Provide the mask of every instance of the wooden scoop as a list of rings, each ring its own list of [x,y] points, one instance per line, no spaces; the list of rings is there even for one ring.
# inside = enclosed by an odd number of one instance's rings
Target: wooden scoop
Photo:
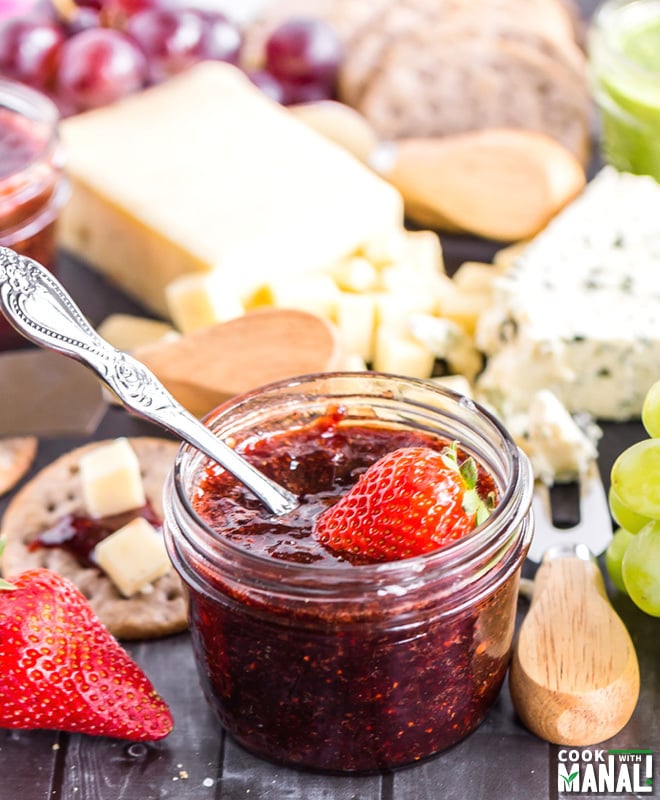
[[[296,310],[270,308],[251,312],[238,318],[183,335],[177,339],[145,346],[134,351],[133,355],[150,369],[181,404],[195,416],[202,416],[230,397],[269,382],[307,373],[338,369],[341,365],[342,352],[335,329],[327,322],[314,314]]]
[[[531,606],[516,639],[510,673],[510,689],[515,708],[522,721],[533,733],[552,743],[571,746],[584,746],[598,743],[616,734],[629,720],[635,708],[639,693],[639,668],[634,646],[626,628],[608,601],[602,577],[597,565],[585,545],[552,548],[547,553],[535,576]]]
[[[445,137],[404,139],[396,142],[378,142],[376,135],[365,118],[352,108],[332,100],[289,107],[304,122],[353,153],[396,187],[403,196],[407,216],[418,224],[447,231],[466,232],[501,241],[513,241],[531,237],[542,229],[554,215],[584,188],[586,181],[584,169],[575,156],[557,141],[541,133],[509,128],[489,129]]]

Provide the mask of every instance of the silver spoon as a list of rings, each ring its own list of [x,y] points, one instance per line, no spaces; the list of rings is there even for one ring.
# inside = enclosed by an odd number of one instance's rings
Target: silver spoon
[[[0,310],[11,324],[25,337],[41,347],[55,351],[75,359],[89,367],[112,389],[124,406],[139,416],[157,424],[198,449],[222,466],[261,500],[277,516],[292,510],[298,505],[297,497],[274,482],[250,464],[210,431],[206,426],[179,404],[147,368],[131,356],[113,347],[96,333],[73,300],[56,278],[41,264],[6,247],[0,247]]]

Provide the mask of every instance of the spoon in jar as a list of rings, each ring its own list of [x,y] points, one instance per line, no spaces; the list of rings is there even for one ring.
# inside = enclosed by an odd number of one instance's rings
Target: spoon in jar
[[[279,515],[292,510],[298,505],[298,498],[263,474],[212,433],[210,429],[180,405],[145,366],[128,354],[116,349],[96,333],[73,300],[60,283],[42,264],[5,247],[0,247],[0,310],[11,324],[25,337],[41,347],[55,351],[79,361],[93,370],[111,389],[125,407],[137,415],[156,424],[187,442],[223,467],[263,502],[273,514]]]

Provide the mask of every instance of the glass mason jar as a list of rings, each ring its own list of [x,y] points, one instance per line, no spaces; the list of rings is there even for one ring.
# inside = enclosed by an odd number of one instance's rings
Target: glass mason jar
[[[55,268],[55,224],[60,210],[68,196],[69,188],[63,169],[64,160],[59,138],[59,113],[55,105],[43,93],[17,82],[0,79],[0,244],[38,261],[51,270]],[[5,349],[22,344],[25,340],[14,331],[0,314],[0,349]]]
[[[600,133],[603,159],[618,169],[638,174],[648,174],[660,181],[660,0],[606,0],[594,15],[588,34],[588,46],[593,94],[599,111],[601,128]]]
[[[326,771],[367,772],[391,768],[425,758],[459,741],[479,725],[496,699],[507,669],[514,628],[519,575],[532,535],[530,508],[533,480],[529,464],[499,423],[475,403],[429,382],[375,373],[330,373],[302,377],[266,386],[221,405],[206,420],[220,438],[240,444],[296,429],[327,416],[329,409],[341,409],[342,425],[424,432],[457,442],[489,472],[501,499],[489,519],[473,532],[433,553],[398,561],[346,567],[293,563],[249,552],[207,525],[196,512],[194,501],[208,459],[186,444],[181,447],[165,493],[165,536],[170,556],[188,591],[190,624],[195,656],[205,695],[228,732],[249,751],[278,762]]]

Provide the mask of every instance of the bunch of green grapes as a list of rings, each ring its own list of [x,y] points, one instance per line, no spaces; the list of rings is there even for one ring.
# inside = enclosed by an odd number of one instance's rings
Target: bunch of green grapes
[[[606,552],[606,567],[614,585],[628,594],[635,604],[648,614],[660,617],[660,380],[647,391],[642,413],[642,422],[650,438],[641,440],[621,453],[612,466],[609,500],[612,516],[619,526]]]

